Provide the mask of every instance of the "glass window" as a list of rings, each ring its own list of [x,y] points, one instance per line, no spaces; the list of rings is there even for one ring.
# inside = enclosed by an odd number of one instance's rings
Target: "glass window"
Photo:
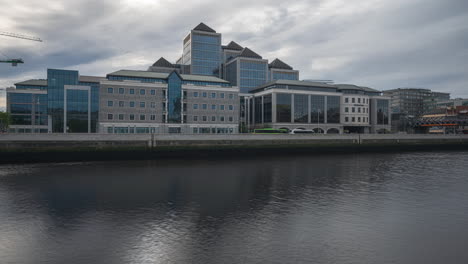
[[[358,103],[361,103],[361,98],[358,98]]]
[[[202,109],[207,109],[207,104],[202,104]]]
[[[150,105],[151,108],[156,108],[156,103],[155,102],[151,102]]]
[[[211,93],[211,98],[216,98],[216,93]]]
[[[207,116],[202,116],[202,121],[207,121]]]
[[[319,95],[311,95],[311,116],[310,114],[311,119],[311,123],[315,124],[318,123],[324,123],[325,121],[325,96]]]
[[[223,116],[221,116],[220,119],[221,122],[224,122],[225,121],[225,117]]]
[[[308,95],[296,94],[294,96],[294,122],[299,123],[308,123],[309,108],[308,99]]]
[[[211,107],[212,110],[216,110],[216,105],[213,104]]]
[[[223,99],[225,98],[225,94],[224,93],[220,93],[220,98]]]
[[[345,103],[348,103],[349,102],[349,98],[345,98]]]
[[[220,105],[220,110],[225,110],[225,105]]]
[[[108,93],[112,94],[113,92],[113,88],[110,87],[107,89]]]
[[[272,122],[272,95],[271,94],[263,96],[263,122],[267,123]]]
[[[151,95],[155,95],[156,92],[153,88],[151,91]]]
[[[337,96],[327,96],[327,123],[340,123],[340,98]]]
[[[113,120],[113,114],[108,114],[108,120]]]
[[[113,105],[113,101],[108,101],[107,103],[108,107],[112,107]]]
[[[347,117],[345,117],[345,122],[348,122],[349,120],[349,118]]]
[[[153,114],[154,115],[150,115],[150,120],[154,121],[155,119],[155,115]]]
[[[135,93],[135,89],[131,88],[130,90],[129,88],[129,94],[134,94]]]
[[[124,88],[119,88],[119,94],[124,94],[125,91]]]
[[[124,101],[119,101],[119,107],[124,107]]]
[[[130,101],[129,104],[130,107],[135,107],[135,102],[134,101]]]
[[[134,114],[130,114],[129,117],[130,120],[134,120],[135,118]]]
[[[166,97],[166,90],[162,90],[163,96],[164,97]]]
[[[193,92],[193,97],[198,97],[198,92]]]
[[[145,95],[145,89],[140,89],[140,95]]]
[[[140,115],[140,119],[141,121],[145,120],[146,116],[143,114]]]
[[[193,104],[193,109],[198,109],[198,104]]]
[[[359,114],[360,112],[361,114],[361,108],[359,107],[357,109]]]
[[[211,121],[214,121],[212,122],[216,121],[216,116],[212,116],[211,119]]]
[[[347,107],[345,107],[345,111],[346,113],[349,112],[349,108]]]
[[[229,99],[233,99],[233,94],[229,94]]]
[[[354,113],[355,112],[355,108],[353,106],[352,108],[352,112]]]
[[[193,121],[198,121],[198,116],[193,116]]]
[[[352,117],[352,122],[355,122],[355,117]]]
[[[229,110],[234,110],[234,109],[233,105],[229,105],[229,109],[228,107]]]
[[[355,98],[352,98],[352,103],[355,103]]]
[[[361,117],[358,117],[358,122],[361,122]]]
[[[291,105],[291,94],[278,93],[277,96],[277,106],[276,108],[277,122],[287,122],[287,123],[291,122],[291,110],[292,112]]]
[[[140,102],[140,108],[145,108],[145,102]]]
[[[203,97],[207,97],[207,93],[205,92],[203,92],[202,95]]]
[[[229,118],[229,122],[233,122],[233,117],[231,115]]]
[[[124,114],[119,114],[118,118],[119,116],[119,120],[124,120]]]

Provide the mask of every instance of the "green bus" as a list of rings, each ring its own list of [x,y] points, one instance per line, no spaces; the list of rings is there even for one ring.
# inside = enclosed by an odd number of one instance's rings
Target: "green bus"
[[[254,134],[287,134],[289,132],[288,129],[281,129],[267,128],[263,128],[261,129],[255,129],[253,133]]]

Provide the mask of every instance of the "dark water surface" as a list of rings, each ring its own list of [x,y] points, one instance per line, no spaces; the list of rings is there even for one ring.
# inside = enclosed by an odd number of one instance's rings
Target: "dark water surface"
[[[468,152],[417,152],[419,153],[306,156],[280,158],[217,160],[175,160],[19,165],[0,165],[0,263],[468,263]]]

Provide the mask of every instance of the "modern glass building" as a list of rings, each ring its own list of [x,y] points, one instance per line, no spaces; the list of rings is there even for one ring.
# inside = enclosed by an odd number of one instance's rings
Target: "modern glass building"
[[[181,61],[183,65],[190,65],[190,74],[199,75],[208,75],[221,77],[221,62],[222,58],[221,49],[221,34],[209,27],[203,23],[201,23],[189,32],[190,33],[184,38],[183,45],[183,55]]]

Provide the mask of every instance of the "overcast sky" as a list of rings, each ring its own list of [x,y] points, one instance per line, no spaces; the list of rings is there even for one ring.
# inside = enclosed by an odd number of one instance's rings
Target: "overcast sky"
[[[16,67],[6,64],[0,64],[0,89],[11,86],[16,82],[32,78],[46,78],[46,68],[62,68],[79,70],[82,75],[102,75],[121,69],[134,69],[145,70],[149,65],[162,56],[173,62],[179,57],[182,51],[182,38],[199,23],[204,22],[222,35],[224,45],[232,40],[250,48],[271,61],[277,57],[299,70],[301,79],[330,79],[338,83],[349,83],[372,87],[380,90],[401,87],[419,87],[452,93],[452,97],[468,97],[468,0],[298,0],[259,0],[231,1],[209,0],[188,1],[172,0],[100,0],[66,1],[0,0],[0,31],[5,31],[36,36],[44,39],[43,43],[0,36],[0,58],[22,58],[26,63]],[[5,106],[5,91],[0,90],[0,110]]]

